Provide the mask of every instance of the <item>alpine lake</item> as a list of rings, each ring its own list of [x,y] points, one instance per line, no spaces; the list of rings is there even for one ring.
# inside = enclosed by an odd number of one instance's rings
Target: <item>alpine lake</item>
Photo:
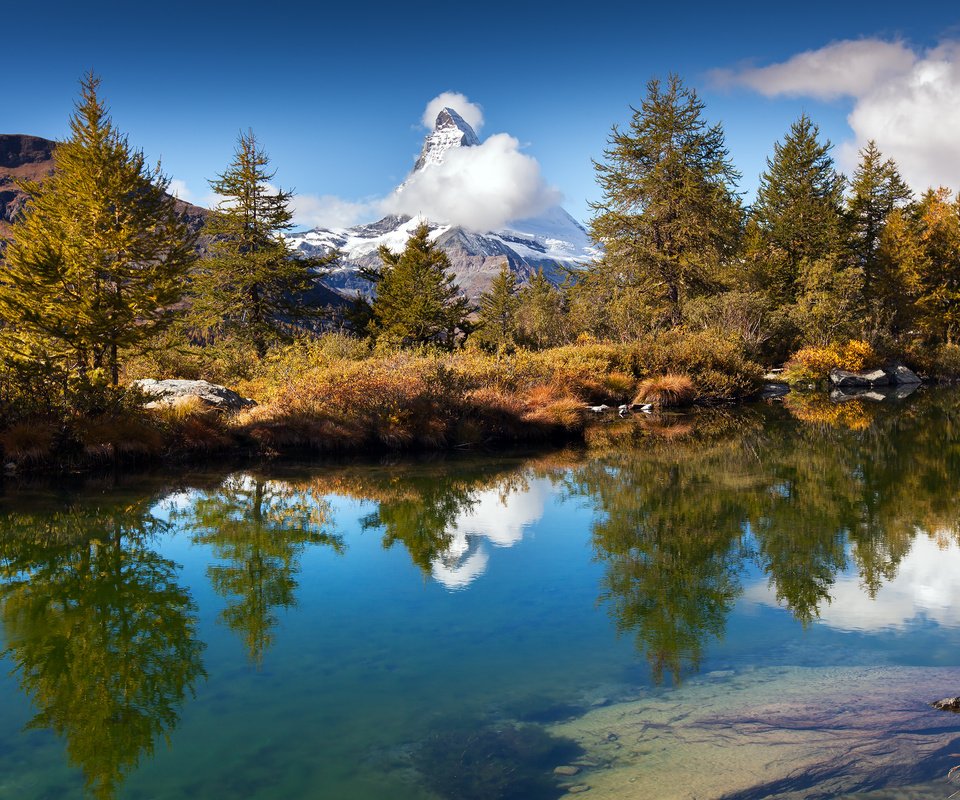
[[[584,794],[588,798],[948,798],[957,788],[947,775],[960,761],[960,715],[933,709],[930,702],[960,693],[960,391],[922,387],[910,397],[832,402],[823,395],[789,395],[785,402],[600,422],[591,430],[587,447],[531,452],[220,466],[41,480],[7,478],[0,491],[0,798],[323,798],[327,800],[544,800]]]

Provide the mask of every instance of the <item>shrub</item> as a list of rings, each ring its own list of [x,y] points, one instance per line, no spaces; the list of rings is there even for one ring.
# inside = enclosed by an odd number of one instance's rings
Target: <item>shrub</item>
[[[834,344],[824,347],[805,347],[793,354],[785,366],[784,379],[791,383],[814,383],[825,380],[832,369],[840,369],[857,372],[876,365],[879,359],[870,344],[861,340],[851,340],[841,344]]]
[[[651,404],[662,407],[686,407],[692,404],[696,396],[696,392],[693,382],[689,376],[677,374],[667,374],[659,377],[645,379],[640,384],[633,404]]]

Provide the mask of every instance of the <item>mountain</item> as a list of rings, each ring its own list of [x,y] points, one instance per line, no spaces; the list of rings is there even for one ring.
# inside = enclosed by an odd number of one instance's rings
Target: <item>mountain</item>
[[[564,269],[592,259],[595,253],[587,233],[581,225],[558,205],[538,217],[511,223],[506,229],[479,233],[462,227],[426,221],[431,231],[431,238],[447,253],[456,282],[468,296],[475,298],[486,289],[504,262],[523,281],[540,269],[552,282],[559,283],[566,276]],[[326,283],[340,290],[367,292],[372,287],[358,275],[360,268],[379,266],[378,248],[383,244],[393,251],[402,250],[412,231],[422,220],[405,216],[387,216],[373,223],[338,229],[318,228],[288,236],[292,246],[305,255],[320,255],[335,247],[343,253],[340,267],[324,279]],[[444,108],[438,115],[433,130],[427,135],[412,174],[435,167],[455,148],[479,146],[480,141],[474,130],[454,109]],[[403,190],[409,178],[398,189]]]
[[[26,204],[28,196],[15,183],[19,180],[41,181],[53,173],[53,155],[57,142],[39,137],[21,134],[0,134],[0,240],[9,239],[10,225]],[[193,231],[200,230],[209,214],[209,210],[178,200],[176,202],[178,210]],[[208,242],[201,237],[200,249],[205,250]]]

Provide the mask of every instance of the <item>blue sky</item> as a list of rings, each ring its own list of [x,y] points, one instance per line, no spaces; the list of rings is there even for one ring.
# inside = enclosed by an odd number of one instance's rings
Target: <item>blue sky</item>
[[[0,131],[63,138],[79,75],[91,68],[103,77],[102,90],[118,126],[198,200],[207,194],[206,180],[228,164],[238,131],[252,128],[270,153],[279,183],[304,194],[361,201],[384,197],[408,172],[425,132],[418,122],[428,101],[444,90],[461,92],[483,107],[482,137],[505,131],[520,141],[523,153],[538,159],[545,181],[563,192],[566,207],[580,219],[588,217],[587,201],[598,198],[590,159],[600,157],[612,123],[627,120],[630,104],[640,104],[648,78],[677,71],[706,101],[708,118],[724,123],[730,150],[750,193],[772,145],[801,111],[808,111],[834,143],[856,142],[910,98],[880,98],[890,81],[909,87],[912,74],[926,64],[931,51],[950,67],[960,62],[952,50],[935,50],[960,40],[960,10],[945,2],[695,3],[463,3],[343,3],[329,9],[318,3],[170,2],[137,5],[91,1],[86,3],[8,4],[0,20],[6,69]],[[809,75],[810,64],[795,64],[802,76],[744,71],[788,62],[799,53],[846,40],[866,40],[881,48],[875,60],[890,61],[881,45],[894,43],[911,55],[891,78],[875,62],[866,77],[831,97],[831,73]],[[909,161],[914,155],[890,133],[891,149]],[[839,52],[841,75],[860,74],[859,54],[847,70]],[[956,71],[948,71],[946,92],[959,91]],[[929,143],[930,159],[936,148],[951,147],[947,140]],[[846,118],[856,111],[861,127],[854,131]],[[918,182],[928,178],[920,167],[911,168]],[[730,69],[724,80],[712,71]]]

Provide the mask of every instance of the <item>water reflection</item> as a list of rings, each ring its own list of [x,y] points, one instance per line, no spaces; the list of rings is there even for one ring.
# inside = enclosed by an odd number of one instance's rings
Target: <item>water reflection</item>
[[[173,508],[170,519],[190,535],[194,544],[211,546],[218,561],[207,566],[207,574],[214,589],[227,603],[220,616],[223,623],[242,638],[252,661],[261,665],[265,651],[274,641],[274,629],[278,623],[278,611],[295,607],[300,555],[308,545],[328,545],[341,554],[344,549],[342,538],[329,530],[330,507],[328,502],[309,486],[298,486],[253,475],[236,475],[228,478],[213,491],[198,491],[184,508]]]
[[[188,592],[177,583],[178,565],[153,551],[149,543],[167,526],[148,512],[149,502],[107,510],[73,507],[47,514],[14,513],[6,515],[0,534],[0,612],[6,644],[4,654],[11,658],[21,689],[29,696],[37,712],[27,728],[49,728],[66,740],[68,760],[83,771],[89,792],[99,798],[113,798],[124,777],[177,724],[182,703],[204,673],[201,657],[204,646],[198,639],[196,608]]]
[[[0,533],[0,613],[6,650],[21,688],[37,710],[30,727],[51,729],[66,740],[69,760],[83,771],[92,794],[113,797],[126,774],[176,727],[184,703],[204,675],[197,606],[175,563],[161,554],[160,542],[179,539],[209,553],[204,579],[224,605],[218,620],[243,641],[250,660],[259,666],[276,638],[281,613],[296,606],[304,553],[313,546],[351,557],[342,531],[352,526],[373,534],[386,550],[405,551],[421,575],[450,589],[466,590],[485,573],[491,580],[501,549],[517,547],[558,499],[592,514],[564,517],[584,530],[601,573],[595,592],[618,632],[633,639],[656,680],[679,680],[700,666],[741,600],[783,607],[802,625],[825,624],[845,631],[903,627],[918,618],[943,625],[960,626],[955,576],[960,560],[960,397],[926,392],[897,408],[844,406],[841,414],[819,400],[794,399],[789,406],[610,424],[594,432],[590,451],[531,459],[498,458],[312,469],[281,480],[255,473],[234,475],[160,497],[137,491],[92,500],[12,505],[6,497]],[[341,498],[359,501],[359,519],[337,518],[353,507]]]

